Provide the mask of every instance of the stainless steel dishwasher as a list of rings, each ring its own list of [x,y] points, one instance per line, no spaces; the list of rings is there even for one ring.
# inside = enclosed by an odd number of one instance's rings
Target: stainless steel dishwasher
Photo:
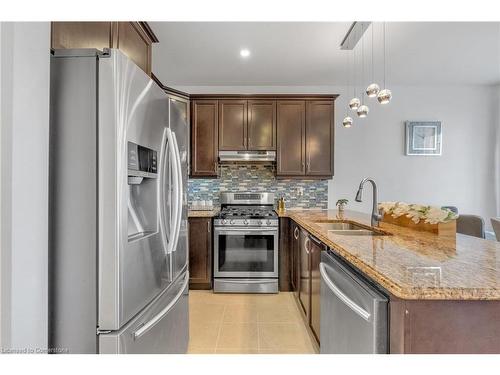
[[[320,350],[321,354],[366,354],[387,353],[388,349],[388,299],[372,286],[339,261],[330,249],[321,253],[320,271],[321,279],[320,335],[321,339]]]

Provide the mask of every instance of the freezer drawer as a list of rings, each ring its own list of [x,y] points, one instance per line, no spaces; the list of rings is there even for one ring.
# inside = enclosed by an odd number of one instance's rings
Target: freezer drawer
[[[387,298],[340,262],[331,254],[324,251],[321,255],[320,273],[321,277],[321,312],[320,317],[321,341],[320,350],[322,354],[366,354],[387,353],[388,347],[388,331],[387,316],[388,302]]]
[[[188,294],[188,286],[189,276],[186,271],[176,282],[149,305],[136,317],[121,330],[114,332],[99,335],[99,351],[103,354],[179,354],[186,353],[189,337]]]

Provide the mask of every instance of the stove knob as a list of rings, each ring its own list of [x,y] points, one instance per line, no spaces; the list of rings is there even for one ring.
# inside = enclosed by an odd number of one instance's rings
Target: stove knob
[[[236,222],[235,221],[234,219],[231,219],[229,223],[232,225]]]
[[[248,225],[248,220],[246,219],[244,219],[243,223],[244,225]]]
[[[222,221],[221,221],[224,226],[227,222],[227,220],[226,219],[222,219]]]
[[[257,224],[259,225],[263,225],[263,220],[258,220]]]
[[[271,221],[268,219],[266,222],[266,223],[269,227],[271,225]]]

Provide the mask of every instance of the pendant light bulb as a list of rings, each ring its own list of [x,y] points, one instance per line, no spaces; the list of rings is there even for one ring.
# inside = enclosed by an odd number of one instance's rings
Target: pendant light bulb
[[[358,108],[357,113],[358,117],[363,118],[367,117],[369,110],[368,106],[367,106],[363,104]]]
[[[361,103],[360,99],[356,97],[355,97],[351,99],[349,103],[349,108],[354,111],[358,110],[359,106],[360,108]]]
[[[342,123],[345,128],[349,128],[351,127],[353,123],[353,119],[350,117],[348,116],[344,118],[343,123]]]
[[[380,104],[388,104],[392,98],[392,95],[391,90],[387,89],[383,89],[378,93],[377,98]]]
[[[366,89],[366,93],[368,97],[372,98],[377,96],[380,91],[380,87],[379,86],[377,83],[371,83]]]

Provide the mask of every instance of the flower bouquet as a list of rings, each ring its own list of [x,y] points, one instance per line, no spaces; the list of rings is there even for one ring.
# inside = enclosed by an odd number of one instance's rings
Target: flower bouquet
[[[378,207],[383,217],[382,221],[393,224],[406,227],[417,230],[433,232],[442,235],[456,235],[456,219],[459,216],[449,209],[426,205],[410,204],[403,202],[381,202]]]

